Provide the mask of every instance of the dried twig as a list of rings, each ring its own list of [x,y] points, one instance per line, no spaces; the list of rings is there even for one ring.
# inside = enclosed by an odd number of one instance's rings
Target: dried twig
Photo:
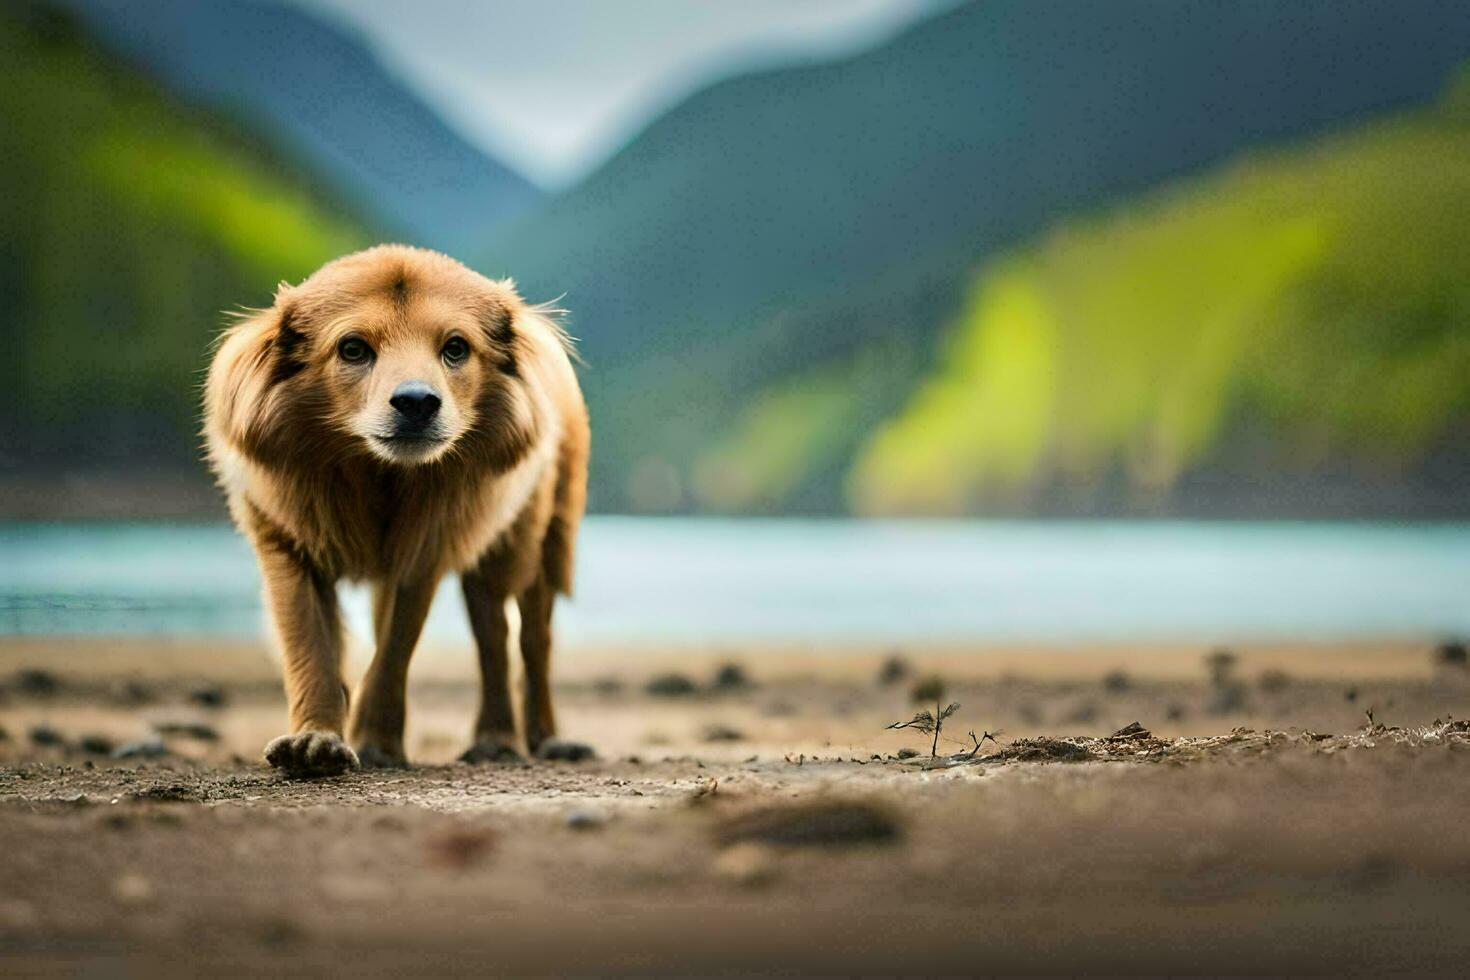
[[[972,740],[973,746],[968,753],[968,758],[973,758],[977,755],[985,741],[990,741],[998,746],[997,736],[1004,733],[1000,731],[992,733],[987,730],[977,737],[973,730],[968,732],[968,737]]]

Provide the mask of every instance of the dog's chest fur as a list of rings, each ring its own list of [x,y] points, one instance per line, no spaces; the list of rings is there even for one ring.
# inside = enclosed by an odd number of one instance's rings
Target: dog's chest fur
[[[251,523],[266,522],[295,542],[331,577],[376,581],[398,580],[411,575],[438,575],[472,566],[543,493],[550,493],[555,476],[555,440],[544,435],[518,463],[504,472],[475,471],[457,464],[401,469],[363,458],[294,473],[274,472],[266,479],[246,479],[238,493],[230,495],[238,516]]]

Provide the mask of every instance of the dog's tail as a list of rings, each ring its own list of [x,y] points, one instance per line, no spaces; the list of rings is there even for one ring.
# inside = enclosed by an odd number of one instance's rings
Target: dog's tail
[[[552,512],[542,547],[543,573],[548,584],[557,592],[570,596],[573,590],[573,574],[577,533],[585,507],[590,433],[585,411],[578,397],[576,408],[566,420],[557,462],[557,480],[554,493]]]

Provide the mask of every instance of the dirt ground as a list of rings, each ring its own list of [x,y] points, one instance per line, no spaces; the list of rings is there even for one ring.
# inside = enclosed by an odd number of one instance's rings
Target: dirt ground
[[[0,972],[7,976],[66,973],[434,974],[804,972],[886,974],[1033,972],[1460,973],[1470,951],[1470,833],[1470,674],[1470,669],[1414,645],[1244,649],[1211,659],[1205,649],[913,651],[890,663],[882,650],[565,654],[558,670],[562,731],[598,748],[596,762],[456,765],[475,711],[473,680],[453,658],[430,656],[411,693],[410,770],[365,771],[317,781],[285,780],[258,759],[285,715],[268,656],[249,644],[11,638],[0,645]],[[928,734],[884,727],[930,709],[933,677],[943,681],[938,705],[956,702],[932,759]]]

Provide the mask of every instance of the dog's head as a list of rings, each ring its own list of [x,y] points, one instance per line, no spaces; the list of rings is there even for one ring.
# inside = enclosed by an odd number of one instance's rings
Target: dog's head
[[[296,457],[319,460],[361,453],[397,466],[412,467],[452,458],[474,458],[497,468],[512,465],[536,438],[535,360],[548,340],[558,341],[555,324],[521,300],[510,283],[490,281],[438,253],[387,245],[338,259],[296,286],[281,288],[272,307],[229,332],[211,370],[210,424],[222,424],[228,440],[250,456],[269,463]]]

